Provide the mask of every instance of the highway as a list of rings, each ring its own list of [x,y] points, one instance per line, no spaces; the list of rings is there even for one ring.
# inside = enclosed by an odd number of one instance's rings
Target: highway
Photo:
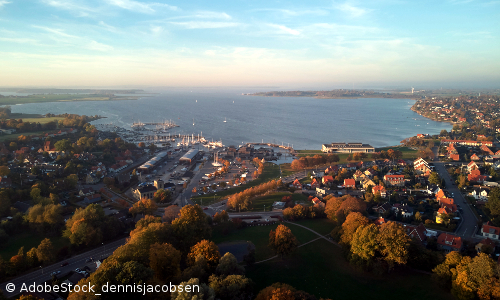
[[[95,260],[111,255],[117,248],[125,244],[127,238],[124,238],[108,243],[94,249],[59,262],[39,269],[29,273],[12,279],[6,282],[0,284],[0,288],[6,297],[11,297],[19,294],[19,291],[23,283],[30,284],[42,284],[51,278],[51,273],[55,271],[61,271],[60,277],[65,275],[77,268],[81,269],[85,266],[89,266],[91,270],[95,270],[95,262],[86,262],[87,259],[92,258]],[[16,289],[12,292],[7,292],[6,287],[8,283],[14,284]],[[69,263],[65,267],[60,265],[65,262]]]

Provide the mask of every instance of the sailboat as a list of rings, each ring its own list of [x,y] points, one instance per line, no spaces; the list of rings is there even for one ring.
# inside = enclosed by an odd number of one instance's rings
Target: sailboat
[[[225,117],[225,120],[222,122],[226,123],[227,121]]]
[[[193,119],[193,126],[195,126],[194,117]]]

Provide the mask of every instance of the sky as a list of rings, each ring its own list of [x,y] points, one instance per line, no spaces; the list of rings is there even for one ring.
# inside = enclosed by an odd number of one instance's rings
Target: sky
[[[361,88],[397,86],[487,87],[500,88],[500,1],[450,0],[413,1],[409,0],[333,1],[246,1],[190,0],[186,1],[94,0],[0,0],[0,86],[94,87],[151,86],[262,86],[288,88]]]

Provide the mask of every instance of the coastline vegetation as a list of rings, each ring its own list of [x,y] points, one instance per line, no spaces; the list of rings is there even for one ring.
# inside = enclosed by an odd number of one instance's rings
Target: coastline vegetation
[[[116,96],[113,94],[105,95],[107,94],[33,94],[35,95],[21,96],[6,96],[0,95],[0,105],[11,105],[33,103],[55,102],[78,101],[105,101],[128,100],[136,100],[143,96]]]

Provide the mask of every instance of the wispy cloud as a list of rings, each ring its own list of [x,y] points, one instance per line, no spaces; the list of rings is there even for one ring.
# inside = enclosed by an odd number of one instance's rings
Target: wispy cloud
[[[0,0],[0,8],[6,4],[12,3],[10,1],[2,0]]]
[[[14,43],[31,44],[38,44],[36,40],[35,39],[25,38],[14,38],[0,37],[0,41],[2,41]]]
[[[448,1],[452,4],[465,4],[470,3],[476,1],[474,0],[450,0]]]
[[[240,25],[240,23],[232,22],[227,22],[205,21],[188,21],[186,22],[170,22],[170,24],[181,26],[188,29],[211,29],[220,28],[235,27]]]
[[[73,1],[74,0],[41,0],[41,2],[47,5],[61,9],[68,10],[73,12],[81,16],[88,16],[89,14],[97,11],[96,9],[88,6],[82,5],[81,3]]]
[[[354,6],[347,3],[342,3],[344,4],[337,5],[336,8],[337,9],[348,14],[353,17],[360,17],[366,14],[367,12],[367,10],[366,9]]]
[[[273,28],[278,29],[278,33],[283,33],[292,35],[296,36],[301,34],[302,33],[298,30],[292,29],[283,25],[275,24],[269,24],[267,25]]]
[[[120,32],[120,30],[113,26],[108,24],[103,21],[101,21],[97,24],[103,28],[108,31],[116,33]]]
[[[66,33],[61,30],[43,26],[34,25],[31,27],[37,28],[43,30],[47,32],[53,33],[59,36],[61,36],[67,38],[80,38],[77,36],[71,35]]]
[[[128,10],[135,11],[143,13],[151,13],[149,14],[156,12],[155,7],[160,8],[166,8],[170,10],[178,10],[178,7],[162,3],[145,3],[137,1],[131,0],[106,0],[109,4],[120,7],[120,8]]]
[[[86,45],[86,48],[90,50],[93,50],[105,52],[113,50],[114,48],[111,46],[96,42],[97,41],[92,41]]]
[[[169,20],[184,19],[214,19],[231,20],[232,18],[230,15],[224,12],[208,11],[198,11],[191,14],[179,16],[176,16],[168,18]]]
[[[266,8],[262,9],[254,9],[250,11],[253,12],[276,12],[288,17],[300,16],[307,15],[315,15],[322,16],[327,15],[329,14],[328,10],[322,9],[305,9],[301,10],[295,9],[297,10],[285,9],[279,9]]]

